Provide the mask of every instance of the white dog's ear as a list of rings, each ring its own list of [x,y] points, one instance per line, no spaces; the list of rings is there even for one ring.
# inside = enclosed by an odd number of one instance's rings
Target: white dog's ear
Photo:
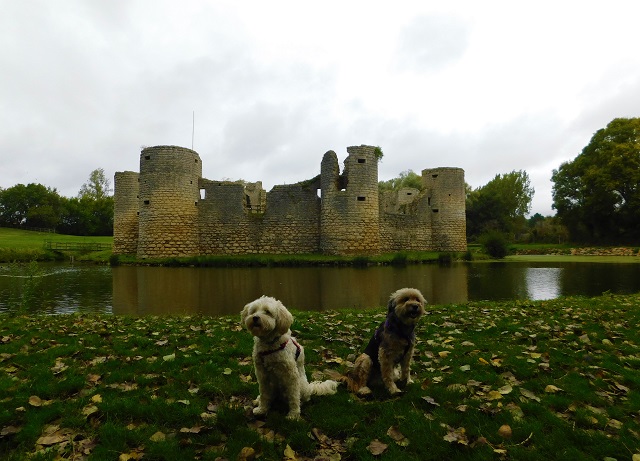
[[[248,314],[249,308],[249,304],[246,304],[240,314],[242,324],[244,324]]]
[[[278,307],[276,317],[276,328],[279,334],[283,335],[288,332],[293,322],[293,316],[285,307],[279,300],[278,303]]]

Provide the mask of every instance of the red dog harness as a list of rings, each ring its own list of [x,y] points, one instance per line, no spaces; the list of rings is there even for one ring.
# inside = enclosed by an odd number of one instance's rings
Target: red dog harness
[[[264,357],[271,354],[276,353],[284,349],[290,340],[288,338],[287,340],[280,344],[278,348],[261,352],[259,353],[260,357]],[[296,347],[296,354],[295,356],[296,362],[301,352],[301,346],[292,338],[290,338],[290,339]]]

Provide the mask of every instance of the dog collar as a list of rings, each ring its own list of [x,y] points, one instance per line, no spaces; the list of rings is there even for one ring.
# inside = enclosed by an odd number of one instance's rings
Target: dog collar
[[[289,338],[280,344],[280,346],[275,349],[268,350],[259,352],[260,357],[264,357],[280,351],[284,349],[290,340],[291,340],[296,347],[296,356],[295,354],[296,361],[300,355],[301,351],[301,347],[293,338]]]

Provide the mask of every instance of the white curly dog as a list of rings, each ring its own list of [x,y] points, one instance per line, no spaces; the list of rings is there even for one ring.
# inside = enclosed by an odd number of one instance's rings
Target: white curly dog
[[[290,328],[293,322],[293,316],[281,302],[271,297],[263,296],[246,305],[241,312],[242,324],[254,337],[253,360],[260,394],[255,401],[256,406],[252,412],[256,415],[265,415],[276,398],[283,399],[289,406],[288,419],[299,419],[301,403],[308,401],[312,395],[330,395],[336,393],[338,383],[334,380],[307,382],[304,365],[304,349],[291,334]]]

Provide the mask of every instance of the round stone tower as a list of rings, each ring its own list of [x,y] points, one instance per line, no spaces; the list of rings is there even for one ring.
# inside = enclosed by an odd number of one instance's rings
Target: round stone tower
[[[139,222],[138,217],[139,197],[139,174],[134,172],[127,171],[123,172],[116,172],[114,178],[114,224],[113,247],[113,254],[136,254],[138,243],[138,230]]]
[[[432,245],[434,251],[462,252],[467,250],[466,237],[466,205],[464,171],[460,168],[441,167],[443,168],[426,169],[422,171],[422,180],[428,192],[432,219]]]
[[[321,165],[321,236],[320,241],[321,251],[326,254],[377,254],[380,250],[378,195],[378,161],[375,154],[375,147],[362,145],[347,148],[348,156],[345,160],[343,175],[339,174],[338,160],[335,152],[329,151],[324,155]]]
[[[202,175],[202,164],[198,153],[190,149],[176,146],[156,146],[143,149],[140,156],[139,215],[139,236],[137,254],[137,258],[160,258],[198,255],[199,251],[198,215],[199,189],[199,180]]]

